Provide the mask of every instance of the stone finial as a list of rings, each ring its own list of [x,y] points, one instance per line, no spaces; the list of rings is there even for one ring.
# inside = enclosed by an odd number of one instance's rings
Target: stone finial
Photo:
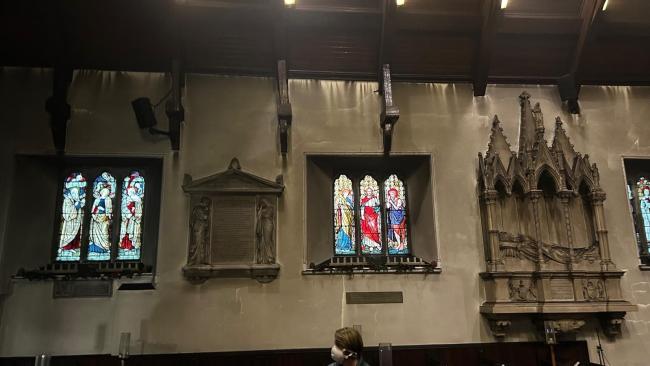
[[[228,167],[228,169],[241,170],[241,166],[239,161],[235,156],[231,161]]]
[[[520,101],[522,104],[526,101],[528,101],[531,95],[526,91],[523,91],[520,95],[519,97]]]

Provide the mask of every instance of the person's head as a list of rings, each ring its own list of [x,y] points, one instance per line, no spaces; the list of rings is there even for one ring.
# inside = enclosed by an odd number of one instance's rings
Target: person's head
[[[398,192],[397,189],[393,188],[390,188],[388,192],[390,197],[393,199],[394,199],[398,196]]]
[[[363,349],[363,341],[360,333],[356,329],[347,327],[336,330],[335,334],[334,345],[331,353],[333,360],[342,365],[344,361],[348,359],[358,359]]]

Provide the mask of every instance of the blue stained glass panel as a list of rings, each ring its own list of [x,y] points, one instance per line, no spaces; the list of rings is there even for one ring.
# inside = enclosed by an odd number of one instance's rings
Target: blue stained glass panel
[[[406,195],[403,182],[394,173],[386,179],[384,185],[386,212],[387,226],[387,237],[388,255],[409,254],[409,248],[407,234],[406,209]]]
[[[145,183],[144,177],[138,172],[134,171],[123,180],[121,206],[121,214],[120,237],[117,258],[119,260],[139,260],[141,255],[142,239],[142,222],[144,205]]]
[[[85,203],[85,189],[87,184],[86,180],[81,173],[71,173],[65,180],[63,186],[63,197],[59,235],[59,242],[56,259],[58,261],[76,261],[80,260],[81,240],[83,229],[83,223]]]
[[[91,209],[91,216],[89,232],[88,260],[110,260],[111,254],[111,231],[113,220],[113,200],[116,190],[116,179],[107,172],[104,172],[96,178],[93,184],[93,194],[94,200]]]
[[[346,175],[341,175],[334,181],[334,221],[335,255],[351,255],[356,254],[355,238],[356,228],[354,216],[354,194],[351,180]]]
[[[650,253],[650,246],[648,242],[650,239],[650,181],[643,177],[641,177],[637,182],[637,192],[639,199],[639,213],[641,214],[643,223],[643,229],[645,234],[646,242],[645,244],[647,252]]]

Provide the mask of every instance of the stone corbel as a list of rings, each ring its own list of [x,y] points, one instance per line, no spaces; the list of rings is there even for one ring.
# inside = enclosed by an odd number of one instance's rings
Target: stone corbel
[[[392,92],[392,86],[390,68],[390,64],[383,64],[380,79],[380,92],[382,96],[382,108],[380,116],[380,125],[382,130],[383,140],[383,148],[384,154],[388,154],[391,150],[393,129],[400,116],[399,108],[393,103]]]
[[[603,331],[607,336],[612,337],[617,336],[621,334],[622,325],[624,321],[624,314],[620,315],[614,315],[602,317],[600,320]]]
[[[494,337],[501,339],[505,338],[510,328],[511,324],[511,320],[499,319],[489,319],[489,325],[491,330]]]
[[[277,109],[279,126],[281,154],[285,155],[288,151],[288,131],[292,121],[292,110],[289,98],[288,87],[288,74],[285,60],[278,60],[277,76],[278,96],[278,102]]]

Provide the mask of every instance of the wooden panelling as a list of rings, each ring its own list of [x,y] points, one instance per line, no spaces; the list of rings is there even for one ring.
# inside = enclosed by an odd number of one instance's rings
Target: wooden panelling
[[[393,366],[438,366],[497,365],[542,366],[551,365],[550,350],[546,344],[536,342],[461,344],[456,345],[420,346],[393,346]],[[125,363],[130,366],[176,366],[180,365],[197,366],[229,365],[246,366],[300,366],[327,365],[331,362],[329,349],[307,349],[303,350],[291,350],[209,353],[141,355],[132,355]],[[554,347],[558,365],[574,365],[578,362],[582,365],[589,365],[589,356],[586,341],[575,341],[571,342],[562,342]],[[107,355],[90,355],[88,356],[74,356],[54,357],[51,361],[51,366],[116,366],[120,364],[118,357]],[[15,366],[32,366],[34,362],[33,358],[0,358],[0,365]],[[377,347],[367,347],[364,351],[364,358],[370,365],[379,365]]]

